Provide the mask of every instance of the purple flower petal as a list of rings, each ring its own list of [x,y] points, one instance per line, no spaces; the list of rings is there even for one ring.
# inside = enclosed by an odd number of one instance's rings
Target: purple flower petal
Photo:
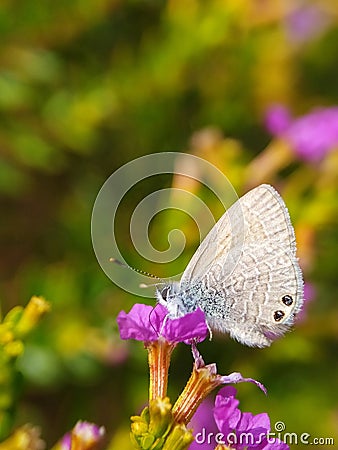
[[[251,432],[253,440],[258,440],[262,434],[268,433],[270,429],[270,419],[266,413],[262,413],[257,415],[247,412],[242,413],[238,408],[239,402],[235,397],[237,392],[235,388],[230,386],[228,386],[221,389],[216,397],[215,404],[214,415],[216,423],[220,431],[226,436],[233,430],[236,430],[236,434],[240,437],[241,433]]]
[[[245,448],[249,450],[287,450],[289,447],[284,443],[277,439],[268,439],[268,434],[270,431],[270,420],[268,414],[264,413],[255,415],[251,413],[247,412],[242,413],[238,407],[239,401],[235,398],[236,394],[236,388],[227,386],[219,390],[215,400],[214,417],[219,430],[223,434],[225,443],[230,445],[231,449],[241,450]]]
[[[201,404],[196,411],[192,419],[189,424],[188,428],[192,428],[194,433],[195,441],[189,446],[189,450],[214,450],[215,446],[215,442],[214,439],[208,439],[207,435],[211,432],[213,437],[219,432],[213,416],[213,402],[209,399],[205,399]]]
[[[239,421],[241,416],[241,412],[238,408],[239,400],[235,398],[237,391],[233,386],[227,386],[219,390],[215,400],[214,418],[219,430],[226,436],[236,427]]]
[[[220,378],[223,384],[229,384],[234,383],[234,384],[242,382],[249,382],[253,383],[259,387],[266,395],[267,391],[264,385],[256,380],[255,380],[251,378],[244,378],[240,373],[236,372],[233,373],[229,375],[221,376],[220,377]]]
[[[165,323],[163,330],[163,336],[170,342],[183,342],[187,344],[190,344],[192,340],[200,342],[204,340],[207,336],[209,331],[206,322],[204,312],[200,309],[198,309],[193,312],[185,315],[185,316],[175,319],[168,319]]]
[[[262,413],[255,415],[249,412],[243,412],[240,420],[237,425],[239,431],[245,431],[250,429],[253,430],[257,429],[262,430],[270,430],[270,421],[269,417],[267,413]]]
[[[118,314],[117,318],[121,339],[127,340],[128,339],[133,339],[143,341],[154,341],[158,339],[158,330],[160,326],[161,319],[163,321],[165,316],[162,311],[163,307],[155,309],[151,306],[140,304],[135,304],[132,308],[129,313],[122,311]],[[150,321],[150,315],[152,316]]]
[[[255,415],[249,412],[243,412],[239,421],[236,427],[236,434],[238,437],[238,441],[243,444],[247,443],[249,446],[249,448],[256,448],[261,442],[263,436],[267,435],[270,429],[270,420],[268,414],[262,413]]]
[[[135,304],[128,314],[122,311],[118,314],[117,320],[120,332],[121,339],[133,339],[146,342],[153,342],[158,340],[160,336],[164,337],[168,342],[175,343],[182,342],[189,343],[193,340],[201,341],[205,339],[208,334],[208,330],[205,319],[204,313],[199,309],[182,317],[174,319],[169,318],[167,309],[163,306],[158,304],[154,307],[147,305],[139,304]]]

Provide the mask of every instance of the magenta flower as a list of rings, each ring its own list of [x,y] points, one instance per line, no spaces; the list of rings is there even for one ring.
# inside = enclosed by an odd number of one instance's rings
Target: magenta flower
[[[288,110],[284,107],[280,105],[275,105],[268,110],[266,114],[265,121],[266,128],[274,135],[286,140],[299,158],[309,162],[315,163],[320,161],[324,156],[338,147],[338,107],[320,108],[313,110],[308,114],[296,119],[292,119]]]
[[[189,446],[189,450],[215,450],[215,442],[213,438],[207,439],[207,433],[211,436],[215,436],[219,432],[213,416],[213,409],[214,403],[208,398],[202,402],[196,411],[192,419],[189,424],[189,428],[191,427],[193,429],[195,441]]]
[[[208,401],[204,401],[196,412],[196,414],[190,423],[193,427],[195,441],[190,445],[189,450],[213,450],[218,445],[223,445],[235,450],[289,450],[288,445],[276,438],[269,437],[270,427],[270,420],[267,413],[263,413],[255,415],[247,412],[241,412],[238,407],[239,401],[235,398],[236,394],[236,389],[230,385],[221,389],[216,397],[214,408]]]
[[[222,442],[217,442],[217,444],[223,443],[231,447],[232,449],[241,450],[245,449],[250,450],[256,449],[265,450],[285,450],[289,449],[288,445],[278,439],[272,439],[268,437],[270,430],[270,420],[268,414],[264,413],[254,415],[248,412],[241,412],[238,407],[239,401],[235,398],[236,394],[236,389],[231,386],[226,386],[220,390],[216,397],[214,411],[214,418],[218,428],[221,433],[218,437]]]
[[[142,304],[135,304],[132,308],[129,313],[122,311],[118,314],[117,320],[119,328],[121,339],[133,339],[146,342],[155,342],[161,337],[171,343],[185,342],[189,344],[194,340],[199,342],[204,340],[208,334],[208,330],[205,318],[204,313],[199,309],[182,317],[174,319],[169,318],[167,309],[163,306],[158,304],[154,307]]]

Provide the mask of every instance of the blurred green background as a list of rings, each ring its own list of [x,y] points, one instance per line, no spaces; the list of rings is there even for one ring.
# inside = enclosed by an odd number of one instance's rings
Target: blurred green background
[[[31,423],[41,426],[43,437],[50,446],[79,419],[86,419],[105,426],[112,441],[111,448],[128,448],[129,416],[138,412],[147,400],[148,377],[145,351],[140,343],[120,341],[115,321],[117,312],[143,300],[120,290],[103,274],[95,258],[90,237],[91,209],[101,185],[117,168],[139,156],[155,152],[174,151],[189,152],[209,160],[223,171],[240,194],[262,182],[272,183],[283,195],[295,226],[301,262],[307,284],[313,292],[305,314],[292,333],[265,350],[249,349],[224,337],[200,346],[206,362],[217,362],[220,374],[238,371],[262,381],[270,391],[267,399],[251,385],[238,387],[242,410],[269,413],[272,421],[283,420],[289,432],[307,432],[318,437],[334,436],[338,445],[338,395],[337,214],[338,208],[337,191],[338,154],[333,150],[317,165],[303,160],[265,130],[264,117],[268,107],[276,103],[286,106],[297,117],[308,113],[313,107],[338,105],[338,8],[335,1],[221,0],[154,1],[80,0],[31,2],[3,1],[0,7],[0,159],[1,248],[0,293],[3,314],[16,304],[25,304],[32,294],[43,295],[52,303],[52,311],[27,343],[25,354],[17,361],[23,379],[15,424]],[[130,264],[161,276],[171,276],[166,266],[144,261],[134,250],[126,231],[133,208],[149,191],[171,186],[176,181],[163,177],[139,186],[122,204],[117,229],[120,249]],[[189,349],[182,344],[175,352],[171,367],[169,392],[174,400],[192,370]],[[187,252],[175,262],[175,271],[181,271],[199,242],[193,222],[176,216],[189,237]],[[167,245],[163,241],[176,217],[161,216],[152,230],[153,245],[162,250]],[[203,195],[212,208],[214,200]]]

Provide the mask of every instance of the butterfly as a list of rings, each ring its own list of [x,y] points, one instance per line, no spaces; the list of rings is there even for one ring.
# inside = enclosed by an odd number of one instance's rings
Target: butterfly
[[[295,234],[286,205],[276,190],[271,185],[263,184],[248,192],[231,206],[214,226],[202,242],[186,267],[180,281],[168,284],[156,290],[157,301],[168,309],[170,318],[180,317],[199,308],[203,309],[209,330],[224,333],[229,333],[231,337],[246,345],[254,347],[268,347],[274,339],[283,335],[293,324],[296,316],[303,304],[303,278],[296,254]]]

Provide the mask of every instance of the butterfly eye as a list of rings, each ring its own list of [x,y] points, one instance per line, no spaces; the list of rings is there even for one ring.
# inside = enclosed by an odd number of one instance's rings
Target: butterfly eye
[[[161,295],[163,299],[164,300],[166,301],[170,291],[170,286],[167,286],[163,288],[161,292]]]
[[[291,306],[293,302],[293,300],[292,296],[288,295],[286,295],[282,297],[282,302],[287,306]]]
[[[278,310],[274,312],[274,319],[277,323],[278,322],[284,317],[285,313],[283,311],[279,310]]]

